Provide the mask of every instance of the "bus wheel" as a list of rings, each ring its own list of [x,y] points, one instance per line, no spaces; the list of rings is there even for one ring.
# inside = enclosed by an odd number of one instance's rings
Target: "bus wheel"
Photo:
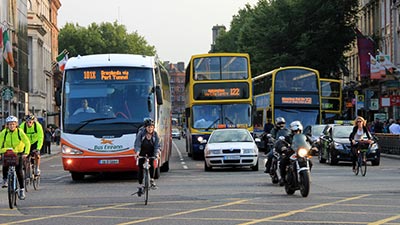
[[[165,161],[167,162],[163,162],[165,163],[161,166],[160,171],[163,172],[168,172],[169,170],[169,161]]]
[[[157,167],[154,172],[154,179],[159,179],[160,175],[160,167]]]
[[[85,175],[82,173],[75,172],[71,172],[71,176],[73,181],[76,181],[83,180]]]

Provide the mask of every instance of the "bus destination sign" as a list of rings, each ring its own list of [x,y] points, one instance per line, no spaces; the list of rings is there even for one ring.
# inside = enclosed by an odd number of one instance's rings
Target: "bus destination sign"
[[[194,85],[194,90],[193,92],[195,100],[208,100],[231,99],[245,99],[249,98],[249,88],[247,83],[238,83],[235,82],[231,83],[210,83],[198,84]]]
[[[312,104],[312,98],[310,97],[282,97],[282,103],[285,104]]]
[[[100,73],[100,79],[103,80],[129,80],[129,71],[125,70],[124,71],[116,70],[101,70]],[[83,74],[83,79],[86,80],[98,80],[97,71],[84,71]]]

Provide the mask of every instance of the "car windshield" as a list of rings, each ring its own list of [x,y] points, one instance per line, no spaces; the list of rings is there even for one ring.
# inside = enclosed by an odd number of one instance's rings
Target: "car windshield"
[[[253,142],[253,140],[251,136],[247,130],[215,130],[211,135],[209,141],[209,143],[213,143],[230,142]]]
[[[177,129],[172,129],[172,133],[179,133],[179,130]]]
[[[315,136],[320,136],[322,132],[325,127],[325,125],[316,125],[312,127],[312,135]]]
[[[353,129],[353,126],[335,126],[333,130],[333,138],[349,138],[350,135]]]

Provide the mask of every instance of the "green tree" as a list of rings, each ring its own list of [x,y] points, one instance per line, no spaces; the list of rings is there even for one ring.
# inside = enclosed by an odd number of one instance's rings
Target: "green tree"
[[[136,32],[128,33],[125,26],[121,25],[116,22],[112,23],[106,22],[99,24],[94,23],[90,24],[87,28],[83,27],[78,24],[67,23],[60,31],[59,36],[59,50],[68,49],[70,57],[71,56],[94,54],[117,53],[137,54],[150,55],[155,55],[156,51],[154,46],[150,46],[145,39]]]
[[[355,39],[355,31],[357,20],[358,1],[338,0],[265,0],[260,0],[254,8],[247,6],[239,11],[238,15],[233,17],[230,30],[220,36],[216,41],[215,51],[220,52],[226,51],[231,52],[246,52],[250,54],[253,75],[257,75],[282,66],[297,65],[311,67],[319,70],[324,77],[336,76],[340,71],[346,60],[343,53],[348,50]]]

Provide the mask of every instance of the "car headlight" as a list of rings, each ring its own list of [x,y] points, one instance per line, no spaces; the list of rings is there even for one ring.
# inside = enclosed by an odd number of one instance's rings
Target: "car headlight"
[[[253,149],[243,149],[243,154],[251,154],[255,153],[255,150]]]
[[[298,156],[302,157],[306,157],[308,154],[308,150],[304,148],[299,148],[297,153],[298,155]]]
[[[338,143],[334,142],[334,145],[335,149],[342,150],[344,150],[343,145],[340,143]]]
[[[379,148],[378,144],[377,143],[373,143],[370,148],[371,153],[372,152],[376,152]]]
[[[76,155],[83,154],[83,152],[77,149],[75,149],[65,145],[63,145],[62,148],[62,153],[65,154]]]
[[[221,154],[221,150],[219,149],[210,149],[206,148],[205,153],[206,155],[215,154]]]

